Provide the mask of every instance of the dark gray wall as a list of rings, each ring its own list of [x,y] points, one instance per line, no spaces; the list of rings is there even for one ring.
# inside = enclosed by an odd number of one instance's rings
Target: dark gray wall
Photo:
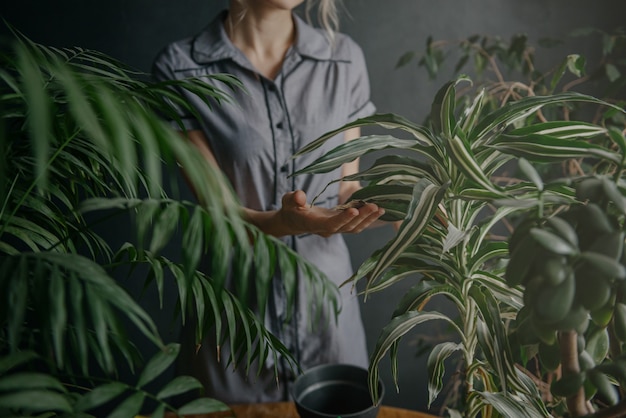
[[[564,38],[567,33],[576,28],[594,26],[609,30],[621,25],[625,8],[622,0],[440,0],[346,0],[342,30],[352,36],[363,48],[369,68],[372,87],[372,97],[380,112],[394,112],[420,123],[428,112],[431,100],[440,84],[454,76],[451,72],[445,73],[435,82],[429,81],[425,71],[414,64],[395,70],[397,59],[408,50],[424,51],[425,39],[430,35],[435,39],[453,39],[464,38],[475,33],[497,35],[507,39],[513,34],[525,32],[533,43],[543,37]],[[97,49],[141,70],[149,71],[152,59],[159,49],[168,42],[191,34],[201,29],[215,13],[226,5],[226,1],[110,0],[106,2],[96,2],[73,0],[5,0],[0,6],[0,16],[37,42],[58,46],[79,46]],[[425,356],[416,356],[419,337],[436,338],[445,331],[434,325],[427,328],[421,328],[407,337],[400,351],[400,392],[396,394],[386,362],[382,371],[387,388],[386,404],[422,410],[426,408],[426,385]],[[363,305],[363,316],[368,332],[368,345],[373,347],[379,331],[384,326],[398,299],[411,283],[407,283],[373,296]],[[389,227],[346,238],[353,251],[353,262],[356,266],[393,235]],[[542,57],[559,59],[569,53],[597,54],[598,45],[571,40],[558,50],[539,52]],[[166,341],[176,338],[177,325],[170,325],[169,314],[159,316]],[[447,309],[441,302],[438,308]],[[147,309],[156,309],[150,303]]]

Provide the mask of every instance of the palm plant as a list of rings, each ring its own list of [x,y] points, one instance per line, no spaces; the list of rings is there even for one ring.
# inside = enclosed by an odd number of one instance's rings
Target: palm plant
[[[442,391],[446,360],[457,353],[462,357],[464,397],[456,407],[447,409],[451,416],[514,416],[541,417],[557,412],[558,397],[548,398],[542,390],[542,373],[538,377],[525,367],[537,351],[538,341],[520,342],[515,320],[528,301],[524,299],[525,286],[506,277],[510,245],[497,227],[530,212],[541,225],[556,213],[578,203],[575,184],[579,179],[565,178],[543,181],[532,164],[584,159],[598,162],[597,170],[612,172],[620,179],[625,155],[623,132],[592,123],[563,120],[546,120],[545,114],[537,117],[538,112],[552,106],[566,106],[570,103],[590,103],[604,106],[619,112],[623,110],[591,96],[568,92],[545,96],[525,96],[493,110],[484,108],[489,98],[484,89],[472,98],[467,95],[457,98],[456,86],[467,78],[460,79],[443,85],[433,101],[429,127],[415,124],[397,115],[377,115],[356,121],[325,135],[298,152],[297,156],[312,150],[337,133],[353,127],[373,125],[403,133],[403,138],[389,135],[365,136],[334,149],[296,174],[323,172],[371,152],[389,150],[368,168],[353,176],[337,180],[360,180],[368,184],[351,198],[374,202],[385,208],[387,220],[402,220],[397,235],[365,261],[347,282],[365,281],[363,293],[366,297],[404,280],[418,280],[398,303],[392,318],[381,332],[370,360],[370,382],[377,382],[379,364],[385,355],[391,355],[393,377],[397,379],[397,348],[403,336],[420,324],[436,320],[446,322],[456,335],[454,340],[442,342],[433,347],[428,358],[429,406]],[[426,309],[434,296],[447,298],[455,308],[455,316]],[[517,161],[526,178],[496,182]],[[371,383],[372,397],[377,399],[376,385]],[[564,304],[556,295],[553,303]],[[619,346],[612,355],[622,353]]]
[[[92,413],[128,417],[150,408],[159,417],[168,409],[180,413],[202,413],[226,408],[219,401],[200,398],[176,410],[170,397],[200,388],[199,382],[189,377],[179,377],[160,388],[146,388],[175,360],[179,345],[164,343],[152,318],[116,279],[129,270],[135,273],[127,277],[157,288],[161,305],[168,282],[178,291],[176,313],[185,321],[191,314],[197,318],[197,338],[215,332],[219,340],[233,348],[227,362],[250,368],[253,360],[283,355],[292,367],[297,367],[287,349],[264,327],[262,319],[275,268],[281,268],[287,295],[294,295],[294,270],[301,269],[309,282],[312,309],[338,309],[336,289],[322,274],[279,241],[265,235],[241,219],[237,200],[219,171],[204,162],[197,152],[163,121],[158,114],[177,119],[176,107],[189,107],[173,87],[188,89],[214,107],[230,100],[227,90],[242,88],[237,80],[227,75],[158,83],[99,52],[80,48],[59,49],[36,44],[17,32],[11,48],[4,49],[0,58],[0,264],[0,416],[56,413],[65,416],[88,416]],[[174,190],[178,167],[183,166],[200,203],[182,200],[166,190]],[[120,220],[130,223],[129,235],[115,238],[125,243],[115,248],[98,225]],[[139,336],[153,343],[157,354],[145,363],[135,345]],[[138,377],[134,383],[118,382],[115,375],[123,363]],[[162,250],[167,244],[181,249],[175,259],[164,256]],[[223,283],[232,268],[235,293],[228,291]],[[212,254],[209,270],[199,271],[204,254]]]

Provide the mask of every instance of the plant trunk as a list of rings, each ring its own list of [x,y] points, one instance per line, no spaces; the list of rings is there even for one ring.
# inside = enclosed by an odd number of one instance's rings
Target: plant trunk
[[[576,331],[570,330],[572,331],[565,331],[560,333],[560,348],[562,371],[563,375],[580,373],[580,367],[578,358],[577,335]],[[575,394],[568,397],[566,401],[569,413],[574,417],[581,417],[586,415],[590,412],[587,407],[584,391],[582,385]]]

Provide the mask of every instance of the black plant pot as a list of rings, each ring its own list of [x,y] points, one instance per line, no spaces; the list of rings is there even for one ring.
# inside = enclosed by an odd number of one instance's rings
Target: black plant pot
[[[378,404],[374,405],[370,396],[368,386],[368,374],[367,370],[356,366],[344,364],[329,364],[318,366],[310,369],[296,379],[292,392],[297,410],[301,418],[376,418],[384,392],[384,384],[379,379],[378,386],[380,397]]]

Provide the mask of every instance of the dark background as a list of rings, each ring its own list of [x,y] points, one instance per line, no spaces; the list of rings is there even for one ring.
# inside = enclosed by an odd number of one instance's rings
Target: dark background
[[[591,26],[609,31],[622,24],[626,9],[625,0],[358,0],[345,0],[341,29],[350,35],[362,46],[369,68],[373,100],[380,113],[394,112],[417,122],[422,122],[429,110],[431,100],[439,86],[453,76],[451,65],[436,81],[430,81],[425,70],[414,63],[398,69],[394,67],[400,56],[411,49],[423,54],[427,38],[455,40],[475,34],[498,35],[506,40],[516,33],[525,33],[535,45],[540,38],[549,37],[565,40],[561,47],[550,49],[537,49],[537,55],[545,70],[568,54],[579,53],[591,57],[598,56],[600,45],[598,37],[570,39],[567,35],[574,29]],[[61,47],[78,46],[100,50],[140,70],[149,71],[153,57],[166,43],[192,34],[203,28],[217,12],[226,6],[227,1],[173,0],[110,0],[103,2],[68,0],[4,0],[0,6],[0,16],[36,42]],[[384,404],[426,411],[426,355],[418,355],[420,338],[435,338],[446,333],[435,324],[420,328],[405,338],[400,350],[400,391],[396,394],[387,363],[383,363],[382,375],[387,388]],[[406,283],[372,296],[363,306],[363,318],[366,325],[369,348],[373,348],[379,331],[386,323],[399,298],[412,283]],[[371,252],[382,246],[393,233],[389,227],[346,237],[352,251],[352,260],[356,268]],[[155,315],[165,341],[176,341],[179,323],[172,321],[171,304],[166,304],[165,311],[159,312],[149,292],[141,301]],[[447,309],[442,302],[439,309]]]

